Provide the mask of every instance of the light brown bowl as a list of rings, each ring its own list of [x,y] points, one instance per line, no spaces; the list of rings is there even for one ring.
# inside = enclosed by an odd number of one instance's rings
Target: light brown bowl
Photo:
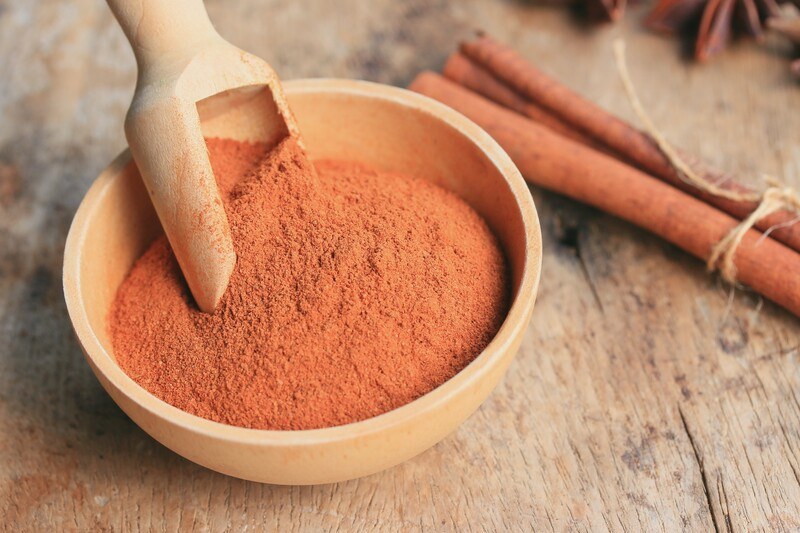
[[[521,175],[505,152],[480,128],[456,112],[428,98],[397,88],[358,81],[336,80],[299,80],[284,84],[311,158],[337,158],[359,160],[379,168],[423,175],[460,195],[486,219],[501,241],[511,265],[513,284],[513,304],[497,336],[471,364],[439,388],[400,408],[370,419],[338,427],[299,431],[252,430],[221,424],[186,413],[156,398],[128,377],[115,361],[106,326],[106,316],[117,289],[130,268],[161,229],[128,152],[123,152],[96,180],[79,207],[67,238],[64,262],[64,291],[70,317],[90,367],[115,402],[145,431],[178,454],[214,470],[240,478],[278,484],[311,484],[341,481],[375,473],[417,455],[446,436],[479,407],[500,380],[517,351],[532,312],[541,269],[541,236],[536,210]],[[205,135],[241,138],[221,107],[202,112]]]

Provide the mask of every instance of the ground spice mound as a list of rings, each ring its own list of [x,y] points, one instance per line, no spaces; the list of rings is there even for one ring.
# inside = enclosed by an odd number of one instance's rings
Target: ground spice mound
[[[228,140],[208,140],[211,162],[226,204],[238,261],[230,285],[216,313],[207,315],[196,308],[165,237],[158,238],[136,263],[118,291],[108,322],[118,364],[140,385],[168,403],[196,415],[227,424],[262,429],[306,429],[333,426],[365,419],[404,405],[445,382],[476,357],[496,333],[508,308],[509,283],[506,264],[498,243],[480,216],[453,194],[418,177],[376,171],[355,162],[321,161],[312,166],[294,140],[287,140],[269,152],[262,146]]]

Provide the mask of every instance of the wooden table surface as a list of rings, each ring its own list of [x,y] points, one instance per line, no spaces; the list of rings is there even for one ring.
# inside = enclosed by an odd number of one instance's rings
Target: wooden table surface
[[[800,332],[798,319],[742,290],[729,300],[729,291],[685,253],[617,220],[542,190],[532,189],[543,223],[545,254],[538,305],[521,350],[508,375],[486,404],[450,437],[422,455],[388,471],[342,484],[311,487],[266,486],[222,476],[186,461],[151,439],[117,408],[92,375],[71,332],[60,281],[64,241],[73,213],[97,173],[125,146],[121,123],[136,81],[133,55],[104,3],[99,0],[1,0],[0,5],[0,415],[0,515],[9,529],[240,529],[273,526],[281,529],[614,530],[800,529]],[[622,34],[628,41],[630,69],[646,106],[669,138],[721,167],[756,181],[763,171],[800,187],[800,87],[788,78],[789,47],[773,39],[761,47],[743,42],[712,64],[700,67],[680,58],[680,45],[640,30],[648,2],[633,10],[622,24],[591,29],[564,11],[520,1],[240,1],[208,0],[208,10],[219,31],[236,44],[268,59],[283,77],[354,77],[405,86],[422,68],[439,68],[458,40],[479,26],[508,42],[573,87],[623,116],[632,117],[612,65],[611,38]]]

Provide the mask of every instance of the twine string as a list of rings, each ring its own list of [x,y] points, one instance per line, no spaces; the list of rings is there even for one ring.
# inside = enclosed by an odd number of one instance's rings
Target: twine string
[[[769,227],[762,235],[757,243],[776,229],[790,226],[800,221],[800,198],[795,190],[783,184],[774,177],[765,176],[766,188],[761,192],[739,192],[726,189],[698,175],[670,144],[656,126],[645,110],[636,92],[628,71],[625,55],[625,41],[618,37],[613,43],[616,66],[629,102],[648,135],[652,138],[658,148],[667,159],[681,180],[694,187],[715,196],[738,202],[754,202],[759,204],[748,216],[728,232],[712,249],[707,264],[709,271],[718,270],[723,279],[735,286],[736,280],[735,253],[747,232],[762,219],[778,211],[786,210],[799,214],[793,220]]]

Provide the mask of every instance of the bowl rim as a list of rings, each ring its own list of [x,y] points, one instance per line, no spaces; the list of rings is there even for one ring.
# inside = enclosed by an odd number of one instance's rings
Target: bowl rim
[[[103,347],[92,328],[82,299],[80,270],[81,256],[90,218],[101,203],[114,179],[130,160],[130,153],[126,148],[97,177],[82,200],[72,222],[65,245],[63,274],[63,284],[67,310],[78,340],[88,361],[112,386],[142,409],[170,424],[217,440],[266,446],[311,446],[342,441],[382,432],[403,424],[441,406],[479,380],[495,366],[527,325],[533,307],[541,273],[542,247],[540,224],[532,197],[519,171],[504,150],[480,127],[456,111],[430,98],[405,89],[366,81],[329,78],[310,78],[286,81],[284,87],[287,94],[334,93],[388,101],[432,116],[462,135],[479,149],[504,177],[520,211],[525,233],[525,258],[519,287],[501,327],[487,346],[475,359],[445,383],[411,402],[391,411],[363,420],[333,427],[301,430],[276,430],[243,428],[209,420],[186,412],[165,402],[149,392],[127,375]]]

